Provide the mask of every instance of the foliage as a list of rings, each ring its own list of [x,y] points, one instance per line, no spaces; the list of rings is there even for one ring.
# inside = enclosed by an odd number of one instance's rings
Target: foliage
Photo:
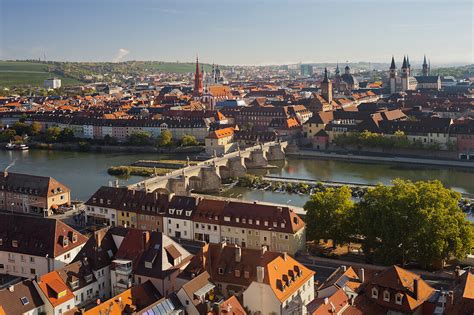
[[[71,128],[63,128],[65,129],[61,130],[60,134],[57,140],[59,142],[70,142],[74,140],[75,139],[74,132]]]
[[[310,200],[306,202],[304,208],[307,212],[306,216],[307,228],[307,235],[308,239],[320,240],[321,239],[327,240],[332,239],[334,245],[348,242],[349,236],[349,229],[350,225],[348,220],[350,211],[354,208],[354,204],[351,198],[351,191],[346,185],[339,188],[329,188],[322,192],[317,192],[311,196]]]
[[[182,146],[195,146],[199,145],[199,143],[195,137],[191,135],[184,135],[180,140],[181,147]]]
[[[169,169],[159,168],[140,167],[130,166],[117,166],[115,167],[110,167],[108,170],[108,174],[118,176],[131,176],[129,175],[139,176],[150,177],[154,175],[161,175],[165,174],[170,171]]]
[[[8,129],[0,131],[0,142],[8,142],[12,140],[15,136],[16,134],[15,130],[11,129]]]
[[[137,145],[135,146],[147,145],[151,144],[151,137],[149,133],[144,131],[135,131],[128,137],[128,141],[127,141],[129,145]]]
[[[58,142],[59,138],[61,134],[61,129],[58,127],[50,127],[46,130],[45,137],[45,141],[51,143]]]
[[[452,256],[463,258],[470,250],[473,235],[469,224],[458,205],[460,194],[444,187],[440,181],[418,182],[405,181],[398,179],[393,181],[393,186],[378,185],[375,189],[369,189],[360,202],[354,209],[351,220],[356,223],[354,232],[362,238],[362,247],[368,260],[388,264],[403,263],[413,261],[420,263],[426,268]]]
[[[441,149],[439,143],[424,144],[418,139],[412,142],[410,142],[405,134],[401,131],[397,131],[392,135],[386,135],[375,133],[366,130],[362,132],[352,132],[336,136],[333,142],[338,146],[343,147],[349,145],[361,147],[367,147],[396,148],[420,149],[437,150]],[[448,149],[452,148],[455,146],[449,147],[448,145]]]
[[[31,127],[30,125],[23,122],[16,122],[12,127],[18,135],[26,135],[31,134]]]
[[[160,135],[157,139],[157,145],[161,147],[168,146],[170,146],[172,143],[172,133],[168,130],[163,130]]]

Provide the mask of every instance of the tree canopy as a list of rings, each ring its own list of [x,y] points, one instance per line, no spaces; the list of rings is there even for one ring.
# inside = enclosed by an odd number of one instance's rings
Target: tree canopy
[[[185,135],[181,138],[180,142],[182,146],[195,146],[199,145],[199,143],[195,137],[191,135]]]
[[[355,239],[361,242],[367,261],[388,264],[415,262],[427,268],[453,257],[462,258],[469,252],[472,246],[473,231],[470,223],[466,220],[465,215],[459,207],[458,203],[461,197],[459,193],[444,187],[440,181],[424,181],[414,182],[397,179],[390,186],[378,185],[367,192],[357,204],[350,202],[350,194],[344,189],[332,189],[313,195],[305,206],[307,211],[308,239],[332,239],[339,244]]]
[[[163,130],[157,140],[157,145],[160,146],[168,146],[172,144],[172,133],[168,130]]]

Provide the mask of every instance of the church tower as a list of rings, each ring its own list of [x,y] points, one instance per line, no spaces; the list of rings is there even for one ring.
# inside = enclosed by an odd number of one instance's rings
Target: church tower
[[[328,75],[327,68],[325,68],[325,72],[323,81],[321,83],[321,94],[324,99],[329,103],[331,103],[333,99],[332,82],[328,79]]]
[[[429,69],[428,64],[426,58],[426,54],[424,57],[422,68],[422,76],[429,76]]]
[[[193,95],[194,97],[198,97],[202,95],[203,91],[203,75],[200,70],[198,58],[196,58],[196,67],[194,81],[194,86]]]
[[[339,90],[340,90],[340,86],[341,80],[340,70],[338,64],[337,65],[335,71],[335,81],[336,89]]]
[[[396,81],[397,71],[393,55],[392,57],[390,69],[389,84],[390,82],[390,92],[391,94],[396,93]]]
[[[403,63],[401,69],[401,90],[404,91],[408,90],[409,71],[407,60],[406,56],[404,56]]]

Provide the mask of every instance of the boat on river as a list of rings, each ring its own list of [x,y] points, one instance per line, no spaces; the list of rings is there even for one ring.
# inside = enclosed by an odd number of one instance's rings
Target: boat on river
[[[19,144],[9,143],[4,147],[8,150],[13,150],[24,151],[29,149],[29,147],[28,146],[24,144]]]

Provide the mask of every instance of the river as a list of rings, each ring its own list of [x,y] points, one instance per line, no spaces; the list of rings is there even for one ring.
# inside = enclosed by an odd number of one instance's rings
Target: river
[[[102,185],[106,185],[117,178],[107,174],[107,168],[116,165],[127,165],[140,159],[174,159],[178,156],[153,153],[144,154],[122,153],[101,153],[32,150],[27,152],[9,151],[0,151],[0,169],[4,169],[8,165],[15,160],[15,164],[11,167],[10,171],[53,177],[70,187],[74,199],[85,200]],[[356,163],[346,161],[295,159],[291,158],[284,163],[280,163],[278,168],[263,171],[259,170],[254,173],[294,178],[324,180],[370,184],[382,183],[387,184],[393,179],[398,177],[413,180],[428,180],[439,179],[446,185],[461,192],[474,193],[474,171],[467,170],[405,165]],[[308,195],[289,194],[235,187],[220,194],[250,200],[255,200],[302,206],[308,200]],[[120,184],[129,184],[139,181],[141,177],[119,178]]]

